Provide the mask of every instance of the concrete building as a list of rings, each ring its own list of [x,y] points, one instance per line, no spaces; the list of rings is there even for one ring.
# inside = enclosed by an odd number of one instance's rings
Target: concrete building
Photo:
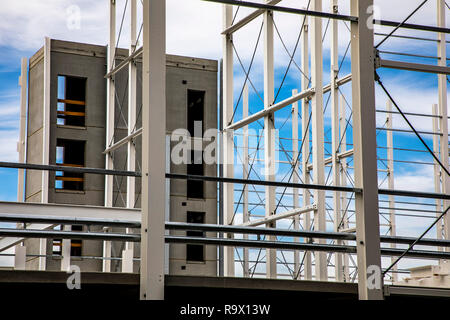
[[[28,112],[26,163],[42,164],[43,157],[47,152],[50,164],[74,167],[105,168],[106,110],[106,63],[107,47],[101,46],[47,39],[48,43],[29,59]],[[167,55],[167,101],[166,130],[168,147],[171,134],[178,129],[187,129],[193,137],[196,121],[201,122],[200,130],[204,131],[210,128],[217,128],[217,61],[195,58]],[[41,172],[30,170],[26,171],[25,202],[44,202],[47,195],[49,203],[103,206],[105,202],[105,179],[102,175],[61,172],[50,172],[46,178]],[[172,180],[170,184],[170,221],[205,223],[217,223],[217,190],[215,182]],[[199,245],[170,245],[170,274],[216,275],[216,248]],[[61,270],[61,255],[68,240],[33,240],[25,241],[27,254],[46,255],[47,258],[27,258],[27,269],[38,269],[43,260],[47,270]],[[70,247],[72,264],[80,266],[83,271],[102,271],[103,242],[87,240],[71,240]],[[127,135],[128,91],[128,68],[124,67],[115,77],[116,92],[114,138],[115,143]],[[216,164],[175,164],[170,161],[170,173],[193,174],[217,176]],[[114,177],[113,207],[125,207],[127,187],[126,177]],[[141,128],[141,108],[142,104],[141,79],[142,68],[140,59],[135,60],[138,69],[137,118],[135,129]],[[126,144],[114,152],[114,169],[127,170]],[[47,103],[49,111],[50,123],[48,145],[43,144],[45,131],[43,126]],[[136,170],[140,171],[141,139],[138,134],[133,141],[136,147]],[[121,258],[124,243],[112,243],[112,258]],[[135,186],[136,193],[134,207],[140,208],[141,179],[136,177]],[[116,65],[128,56],[128,50],[118,49]],[[112,259],[110,271],[120,271],[120,259]],[[50,79],[45,79],[46,58],[50,69]],[[134,257],[139,258],[139,245],[135,244]],[[139,263],[135,258],[133,271],[138,273]],[[174,137],[170,144],[172,149],[179,142]],[[71,226],[72,230],[81,230],[82,226]],[[89,231],[102,231],[92,225]],[[46,81],[50,83],[49,88],[45,86]]]

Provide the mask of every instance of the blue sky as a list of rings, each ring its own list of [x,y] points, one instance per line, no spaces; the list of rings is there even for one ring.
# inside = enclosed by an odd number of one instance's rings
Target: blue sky
[[[86,0],[42,0],[38,1],[17,0],[4,3],[0,8],[0,161],[17,161],[16,143],[18,139],[19,115],[19,92],[18,79],[20,71],[20,57],[31,57],[43,44],[44,35],[58,39],[87,42],[105,45],[107,41],[107,0],[92,1]],[[221,10],[220,5],[194,0],[167,0],[167,53],[221,59]],[[437,79],[435,75],[393,70],[378,70],[383,82],[404,111],[431,114],[431,104],[437,103]],[[395,166],[395,188],[422,191],[433,191],[432,166],[406,164],[398,162]],[[381,46],[380,50],[437,56],[436,42],[391,38]],[[257,19],[235,35],[235,45],[244,65],[248,67],[262,20]],[[416,0],[403,0],[397,1],[377,0],[377,11],[383,19],[400,21],[422,1]],[[288,49],[292,53],[303,17],[275,13],[275,22]],[[16,201],[17,170],[0,169],[0,201]],[[276,33],[275,36],[275,63],[276,71],[275,88],[278,89],[289,59]],[[431,0],[409,21],[413,23],[436,25],[435,0]],[[263,87],[262,43],[260,43],[250,77],[260,95]],[[300,72],[292,65],[277,101],[289,96],[294,88],[300,89]],[[399,218],[402,224],[398,232],[407,235],[418,234],[430,220],[426,219],[406,220]],[[394,133],[394,143],[396,147],[424,150],[417,138],[411,134]],[[408,159],[420,162],[432,162],[431,156],[426,153],[395,151],[395,159],[400,160]],[[348,43],[348,32],[344,24],[339,22],[339,61],[341,61]],[[324,82],[329,83],[329,38],[327,33],[324,38]],[[244,79],[242,69],[235,59],[235,98],[237,101]],[[387,59],[435,64],[437,59],[416,58],[394,55],[382,54]],[[409,117],[418,130],[431,131],[431,118]],[[262,103],[250,87],[250,112],[254,113],[262,108]],[[80,11],[80,28],[71,28],[69,24],[74,4]],[[401,29],[398,34],[434,38],[435,34]],[[376,84],[377,109],[385,109],[386,97]],[[290,114],[290,108],[285,108],[275,114],[278,128]],[[325,114],[325,139],[330,140],[330,105]],[[127,47],[128,19],[126,15],[120,45]],[[306,6],[307,0],[284,0],[283,6]],[[280,133],[280,137],[289,137],[292,128],[289,118]],[[393,128],[408,129],[403,120],[395,115]],[[340,76],[350,73],[349,54],[344,61]],[[349,14],[348,1],[339,1],[341,14]],[[386,146],[386,133],[381,131],[378,136],[378,146]],[[350,85],[346,85],[341,89],[347,100],[351,100]],[[124,0],[118,0],[118,28],[120,21]],[[385,119],[385,114],[377,114],[377,126],[381,127]],[[251,10],[241,8],[236,19],[244,16]],[[236,111],[235,121],[242,118],[241,104]],[[300,46],[295,55],[295,61],[300,65]],[[286,166],[281,165],[280,177],[285,175]],[[329,12],[329,1],[324,1],[324,10]],[[426,142],[432,146],[431,136],[424,136]],[[375,32],[385,33],[391,29],[381,28]],[[291,142],[282,142],[287,149],[291,149]],[[450,14],[447,10],[447,27],[450,27]],[[380,150],[379,156],[385,159],[385,152]],[[351,141],[351,129],[347,141]],[[380,173],[380,182],[385,177]],[[259,129],[258,124],[250,127]],[[378,35],[376,42],[382,39]],[[280,160],[287,160],[281,155]]]

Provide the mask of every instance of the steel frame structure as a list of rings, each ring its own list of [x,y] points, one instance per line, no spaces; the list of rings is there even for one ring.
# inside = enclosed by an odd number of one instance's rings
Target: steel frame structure
[[[104,241],[103,271],[111,271],[111,240],[127,242],[122,258],[122,272],[129,272],[133,261],[133,242],[141,241],[141,299],[164,299],[165,243],[200,243],[225,247],[223,268],[225,276],[236,276],[236,261],[242,261],[245,276],[254,276],[258,259],[252,272],[249,248],[266,249],[265,275],[269,278],[277,278],[278,254],[287,249],[294,251],[294,279],[350,281],[358,277],[359,299],[383,299],[382,287],[369,286],[369,266],[381,267],[381,255],[398,256],[405,252],[396,245],[413,243],[415,238],[396,237],[396,220],[399,202],[394,196],[415,196],[435,199],[436,217],[450,205],[450,181],[445,169],[449,169],[447,91],[446,39],[444,0],[437,0],[438,27],[422,26],[375,19],[376,24],[428,31],[437,33],[438,65],[417,64],[381,59],[373,48],[375,32],[365,23],[371,19],[370,10],[373,0],[350,0],[350,16],[339,14],[338,0],[329,0],[333,13],[322,12],[322,0],[311,0],[312,10],[277,7],[281,0],[267,0],[265,4],[227,0],[208,0],[223,3],[223,71],[222,78],[223,94],[222,135],[223,177],[199,177],[166,173],[166,153],[151,150],[166,150],[165,127],[165,0],[143,0],[143,46],[137,49],[137,0],[129,0],[131,25],[129,57],[116,65],[116,0],[110,0],[110,29],[107,74],[107,138],[105,147],[106,169],[64,168],[49,165],[47,149],[41,165],[0,164],[5,167],[42,170],[42,205],[32,209],[28,204],[0,204],[4,211],[3,220],[33,223],[33,230],[0,231],[1,236],[7,236],[9,248],[22,242],[26,236],[77,238],[89,237]],[[434,160],[435,194],[394,190],[393,101],[388,100],[386,110],[375,110],[375,68],[393,68],[438,74],[438,104],[433,106],[433,152],[440,162]],[[77,208],[76,223],[128,227],[127,232],[140,226],[142,234],[78,234],[68,231],[50,231],[53,225],[74,219],[74,208],[45,204],[48,200],[44,191],[48,180],[48,170],[70,170],[105,175],[105,208]],[[165,223],[167,189],[160,187],[169,179],[189,179],[223,182],[223,202],[224,222],[222,226]],[[249,115],[249,93],[246,84],[243,93],[243,120],[234,121],[234,53],[233,35],[259,16],[263,18],[264,64],[264,109]],[[302,53],[300,91],[294,90],[291,97],[275,104],[274,36],[275,32],[274,15],[278,11],[303,15],[301,46]],[[276,182],[275,169],[276,164],[275,111],[292,106],[292,182]],[[114,116],[116,97],[113,76],[125,67],[129,67],[128,136],[118,142],[114,140]],[[264,118],[264,181],[249,179],[252,169],[249,140],[249,125]],[[376,116],[377,111],[386,113],[386,136],[388,189],[379,189],[377,175]],[[439,252],[421,252],[409,251],[409,255],[447,258],[450,247],[450,216],[446,215],[437,229],[437,239],[422,239],[420,244],[439,247]],[[338,23],[341,19],[350,23],[351,74],[339,78]],[[44,148],[49,146],[50,39],[46,39],[44,50]],[[330,19],[331,46],[330,85],[324,85],[322,19]],[[250,186],[263,185],[265,215],[256,221],[250,217]],[[127,208],[113,209],[113,174],[127,177]],[[234,178],[235,150],[234,131],[242,127],[244,156],[243,172],[247,179]],[[137,77],[135,60],[142,56],[143,67],[142,82],[142,128],[135,128]],[[197,238],[166,236],[166,228],[170,230],[203,230],[226,233],[226,239]],[[325,159],[324,115],[324,95],[330,93],[331,112],[331,154]],[[340,87],[351,81],[352,91],[353,143],[347,143],[346,130],[349,122],[346,110],[348,103]],[[277,212],[277,187],[292,188],[292,210]],[[387,195],[389,236],[380,235],[379,195]],[[243,226],[234,225],[236,184],[243,185]],[[113,159],[114,150],[127,145],[127,171],[115,171]],[[134,139],[142,135],[142,172],[136,173]],[[142,177],[142,210],[134,210],[135,177]],[[237,22],[233,20],[236,5],[254,7],[255,11]],[[276,227],[276,221],[291,218],[294,230],[287,231]],[[349,206],[354,193],[356,224],[350,227]],[[327,219],[327,191],[332,192],[332,220]],[[45,269],[45,240],[41,240],[40,269]],[[325,166],[331,166],[332,185],[326,185]],[[24,266],[25,251],[17,247],[16,257]],[[268,236],[259,246],[251,237],[255,234]],[[326,252],[334,252],[334,278],[330,273],[330,257]],[[242,259],[235,259],[236,246],[245,248]],[[276,236],[292,236],[293,242],[279,242]],[[22,67],[21,86],[23,99],[26,68]],[[25,126],[21,125],[20,144],[25,140]],[[20,162],[24,162],[24,148],[19,144]],[[19,217],[20,213],[36,212],[34,217]],[[353,161],[354,182],[348,172]],[[19,173],[19,201],[23,200],[20,193],[22,177]],[[301,114],[301,140],[299,134],[298,113]],[[327,231],[327,222],[333,222],[333,232]],[[245,234],[244,239],[233,239],[236,234]],[[392,277],[396,281],[397,273],[394,266]],[[118,221],[108,221],[115,213]],[[389,243],[391,248],[381,247],[381,243]],[[265,228],[251,226],[263,224]],[[352,277],[350,270],[357,269]],[[356,253],[357,263],[352,261]]]

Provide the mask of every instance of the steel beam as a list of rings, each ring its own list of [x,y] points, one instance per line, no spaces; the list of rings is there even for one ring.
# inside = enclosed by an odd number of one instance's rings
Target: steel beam
[[[243,119],[232,124],[227,126],[225,130],[236,130],[244,126],[256,121],[285,107],[291,105],[297,101],[309,97],[314,93],[314,89],[308,89],[303,92],[298,93],[295,95],[275,104],[272,104],[273,100],[269,104],[266,108],[247,117],[243,118]]]
[[[264,9],[257,9],[237,22],[233,24],[222,32],[222,35],[232,34],[246,25],[258,17],[262,15],[265,11]],[[269,5],[275,5],[282,1],[283,0],[272,0],[267,3]]]
[[[142,56],[143,51],[143,47],[141,47],[137,49],[134,48],[132,52],[131,51],[128,57],[127,57],[111,70],[105,76],[106,79],[111,78],[115,75],[121,70],[126,67],[131,63],[132,63],[137,59]]]
[[[67,167],[69,166],[55,165],[45,165],[26,163],[2,162],[0,162],[0,167],[5,168],[12,168],[33,170],[50,171],[58,171],[78,173],[96,174],[103,175],[131,176],[135,177],[139,177],[142,175],[138,172],[134,172],[114,170],[109,170],[97,168]]]
[[[378,59],[377,63],[377,67],[396,69],[403,70],[422,72],[429,73],[440,74],[445,76],[450,74],[450,68],[445,65],[431,65],[415,63],[399,61],[388,60],[382,59]],[[444,62],[445,64],[445,59]]]
[[[164,233],[166,196],[165,183],[166,154],[164,151],[166,147],[166,0],[161,0],[143,1],[143,81],[142,98],[143,102],[142,125],[143,130],[142,137],[142,218],[141,237],[140,298],[146,300],[164,300],[164,270],[165,256]]]
[[[315,88],[308,88],[308,79],[306,84],[307,84],[305,88],[302,88],[302,92],[294,94],[290,97],[284,100],[272,105],[268,109],[264,109],[255,113],[236,122],[227,126],[226,125],[226,130],[236,130],[242,127],[258,120],[264,117],[269,113],[277,111],[298,101],[308,99],[315,93]],[[335,80],[335,85],[340,86],[351,81],[351,74]],[[331,90],[331,86],[328,84],[323,87],[323,93],[325,94]],[[307,29],[307,24],[305,24],[305,28]],[[304,73],[305,67],[302,67]]]
[[[125,145],[128,145],[133,142],[131,141],[142,134],[142,128],[133,131],[133,130],[132,126],[131,129],[127,136],[107,148],[103,152],[103,154],[107,154],[112,152],[116,150]],[[134,120],[136,115],[135,113],[137,112],[134,112]],[[134,168],[133,170],[127,169],[130,171],[134,171]]]
[[[375,97],[374,76],[375,71],[373,62],[375,58],[373,48],[374,38],[373,31],[366,23],[370,17],[370,10],[373,6],[373,0],[351,0],[351,14],[358,16],[360,22],[351,22],[351,51],[353,128],[355,186],[364,189],[362,193],[355,194],[357,249],[358,275],[358,284],[359,298],[363,300],[376,300],[383,299],[382,284],[382,277],[376,279],[381,286],[370,286],[368,268],[381,268],[378,204],[376,133]]]
[[[264,218],[251,221],[242,223],[242,226],[257,226],[265,224],[270,224],[278,220],[283,219],[289,218],[304,213],[308,213],[317,209],[317,206],[313,204],[305,207],[292,209],[282,213],[278,213]]]

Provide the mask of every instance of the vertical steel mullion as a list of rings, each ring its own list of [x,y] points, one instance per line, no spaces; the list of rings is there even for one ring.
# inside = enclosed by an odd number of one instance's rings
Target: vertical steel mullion
[[[374,61],[375,57],[373,45],[374,41],[373,31],[366,22],[373,17],[369,14],[373,5],[373,0],[351,0],[351,15],[358,17],[358,22],[351,22],[351,54],[353,129],[354,163],[355,187],[362,189],[361,193],[355,193],[357,261],[358,265],[358,279],[359,299],[364,300],[383,299],[381,269],[380,242],[379,216],[378,203],[376,132],[375,98],[374,77]],[[372,276],[377,279],[372,281]]]
[[[140,283],[140,298],[151,300],[164,300],[165,247],[166,183],[165,175],[166,165],[166,138],[166,0],[143,1],[143,50],[142,99],[143,103],[142,116],[142,201],[141,252]]]

